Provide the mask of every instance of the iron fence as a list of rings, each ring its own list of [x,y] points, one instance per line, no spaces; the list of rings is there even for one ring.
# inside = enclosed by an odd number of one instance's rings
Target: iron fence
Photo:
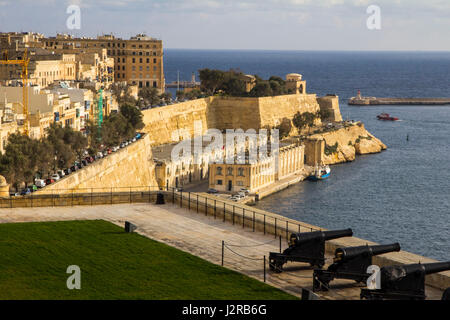
[[[320,230],[293,220],[268,214],[261,210],[253,209],[248,206],[221,199],[215,196],[204,195],[194,192],[184,192],[174,188],[168,188],[164,190],[157,186],[141,186],[137,187],[120,187],[47,190],[43,189],[35,193],[28,195],[0,199],[0,208],[47,207],[114,204],[133,203],[147,203],[156,202],[158,193],[162,193],[166,201],[200,214],[213,217],[243,228],[250,229],[254,232],[259,230],[265,234],[273,234],[275,238],[282,236],[289,240],[290,233],[316,231]]]

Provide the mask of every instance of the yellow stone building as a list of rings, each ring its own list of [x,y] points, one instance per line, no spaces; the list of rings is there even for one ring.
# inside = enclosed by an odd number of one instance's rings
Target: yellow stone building
[[[281,142],[278,153],[271,153],[262,156],[252,161],[248,157],[243,161],[236,161],[230,164],[224,163],[209,163],[209,187],[219,191],[230,192],[236,192],[246,188],[251,192],[255,192],[275,182],[290,176],[302,172],[304,168],[304,145],[296,143],[285,143]]]
[[[28,51],[28,57],[30,58],[30,62],[28,66],[29,80],[29,84],[41,86],[43,88],[48,86],[54,82],[60,80],[68,81],[77,79],[76,74],[77,64],[75,54],[58,54],[37,48]],[[21,82],[22,67],[19,65],[0,65],[0,81],[6,83]],[[22,48],[17,51],[8,51],[8,59],[22,59],[24,54],[24,48]]]
[[[45,38],[41,40],[45,48],[51,50],[68,48],[76,50],[85,50],[89,48],[106,48],[108,57],[114,58],[114,81],[125,81],[129,84],[136,85],[140,88],[147,87],[154,87],[164,93],[165,83],[163,64],[163,49],[162,40],[155,39],[142,34],[132,37],[128,40],[117,38],[112,35],[106,35],[95,38],[73,38],[72,36],[59,34],[55,37]]]

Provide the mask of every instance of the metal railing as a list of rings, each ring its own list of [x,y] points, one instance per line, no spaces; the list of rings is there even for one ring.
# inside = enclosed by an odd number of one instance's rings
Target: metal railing
[[[230,201],[218,199],[217,197],[204,195],[198,193],[178,191],[175,187],[164,190],[157,186],[141,186],[139,187],[120,187],[98,188],[44,190],[28,195],[0,199],[0,208],[52,207],[90,205],[98,205],[132,203],[147,203],[156,202],[158,192],[162,193],[166,201],[200,214],[213,217],[240,227],[262,232],[266,234],[273,234],[275,238],[280,236],[289,240],[290,233],[301,232],[320,231],[321,229],[311,227],[290,219],[268,214],[261,210],[255,209],[245,205],[231,203]]]

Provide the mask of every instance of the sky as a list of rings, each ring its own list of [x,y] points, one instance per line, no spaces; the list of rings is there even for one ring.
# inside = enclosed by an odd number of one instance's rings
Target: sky
[[[450,0],[241,0],[58,0],[0,0],[0,31],[31,31],[43,33],[49,37],[59,33],[68,33],[77,36],[94,36],[112,33],[119,37],[126,38],[141,33],[163,40],[164,48],[215,49],[300,50],[367,50],[450,51]],[[66,13],[68,6],[74,4],[80,7],[80,29],[68,29],[66,23],[70,15]],[[374,6],[379,8],[379,15],[369,9]],[[368,28],[367,23],[368,19],[372,27]]]

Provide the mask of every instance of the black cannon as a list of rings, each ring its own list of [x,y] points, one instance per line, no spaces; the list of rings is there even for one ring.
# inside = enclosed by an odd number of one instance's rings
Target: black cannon
[[[361,246],[341,248],[337,248],[335,252],[334,263],[329,266],[327,270],[315,269],[313,275],[313,291],[328,290],[330,281],[336,278],[354,280],[357,282],[365,282],[370,275],[367,273],[367,269],[372,263],[372,257],[386,253],[396,251],[400,251],[400,245],[396,243],[385,245]]]
[[[450,261],[448,262],[443,262],[423,264],[416,264],[402,265],[388,266],[381,268],[380,273],[381,279],[380,280],[381,289],[361,289],[360,299],[378,300],[382,300],[386,299],[391,300],[423,300],[426,298],[425,293],[425,276],[429,274],[450,270]]]
[[[269,257],[269,266],[272,271],[281,272],[284,264],[289,261],[302,262],[310,263],[311,266],[316,266],[320,268],[325,264],[325,260],[324,256],[325,252],[325,241],[343,237],[353,236],[353,233],[351,229],[343,229],[345,230],[321,231],[298,233],[292,233],[290,237],[289,247],[283,251],[283,253],[270,252]]]

